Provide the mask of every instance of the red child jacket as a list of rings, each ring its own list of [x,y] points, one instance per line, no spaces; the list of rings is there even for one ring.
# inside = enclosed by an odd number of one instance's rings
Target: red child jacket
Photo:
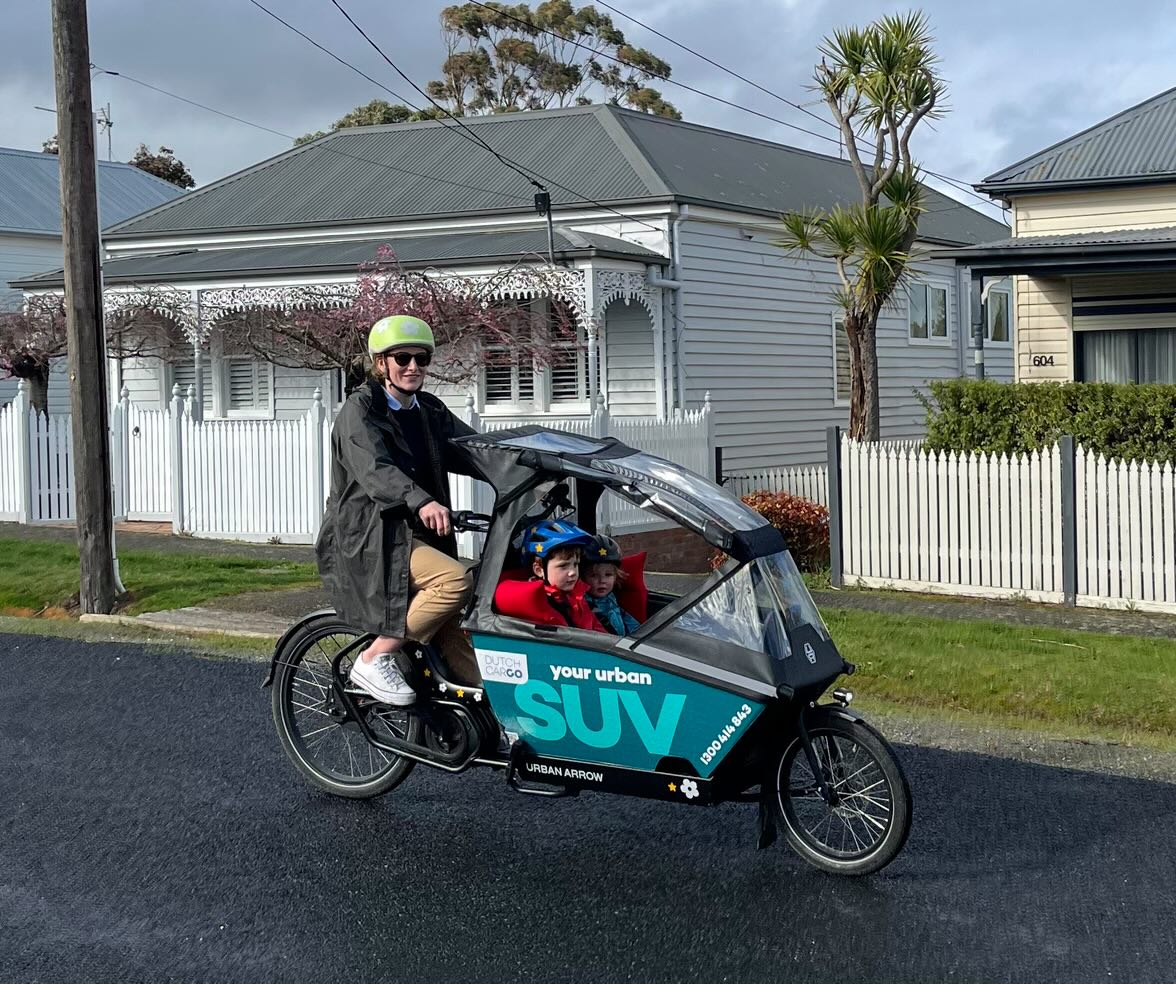
[[[504,578],[497,587],[494,599],[495,610],[503,614],[537,624],[564,625],[601,632],[605,630],[585,600],[588,589],[587,583],[579,582],[571,592],[565,593],[535,578],[528,580]]]
[[[569,592],[564,592],[548,584],[544,584],[543,589],[549,606],[556,617],[548,624],[566,624],[572,627],[603,632],[606,631],[587,603],[585,597],[589,589],[586,583],[581,581]]]

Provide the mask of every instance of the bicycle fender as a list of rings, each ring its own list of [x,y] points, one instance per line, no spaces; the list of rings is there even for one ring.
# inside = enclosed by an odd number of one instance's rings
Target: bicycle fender
[[[275,674],[279,657],[285,647],[294,635],[309,623],[317,619],[325,617],[333,617],[338,613],[332,608],[327,608],[310,613],[288,628],[276,644],[267,675],[261,686],[263,690],[271,685]]]
[[[810,708],[806,708],[805,713],[810,714],[824,713],[834,717],[839,717],[844,720],[869,726],[864,718],[855,711],[838,703],[829,704],[820,704]]]

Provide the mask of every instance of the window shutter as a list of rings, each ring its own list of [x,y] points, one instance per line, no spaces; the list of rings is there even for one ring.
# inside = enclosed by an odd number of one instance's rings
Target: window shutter
[[[534,402],[535,382],[535,374],[533,364],[528,360],[526,364],[517,366],[518,384],[518,403],[523,404],[530,404]]]
[[[512,403],[512,367],[508,364],[496,364],[484,367],[484,399],[486,403]]]
[[[271,404],[270,381],[268,367],[248,357],[230,357],[225,360],[226,374],[227,407],[229,411],[269,410]]]
[[[550,369],[551,387],[551,399],[553,403],[583,401],[586,397],[586,361],[582,352],[570,349],[555,352]]]
[[[172,367],[172,373],[173,385],[180,385],[182,397],[187,400],[189,388],[196,386],[195,360],[190,360],[174,363]],[[207,359],[203,359],[201,364],[202,372],[201,385],[199,391],[201,403],[206,413],[211,406],[212,396],[212,388],[211,365]],[[167,396],[170,401],[171,394]]]

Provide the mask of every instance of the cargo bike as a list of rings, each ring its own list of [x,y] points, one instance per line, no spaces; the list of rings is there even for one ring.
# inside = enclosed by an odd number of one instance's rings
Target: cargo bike
[[[652,798],[692,806],[742,801],[756,806],[757,844],[766,848],[782,829],[787,842],[805,861],[827,872],[858,876],[880,870],[902,850],[911,825],[911,792],[899,761],[886,739],[850,708],[851,692],[832,685],[855,669],[841,657],[779,532],[732,493],[684,467],[610,439],[530,426],[455,439],[453,444],[471,472],[492,487],[496,498],[491,513],[454,512],[454,526],[485,541],[473,570],[476,590],[461,627],[471,636],[481,677],[477,685],[455,679],[434,647],[406,647],[398,657],[419,698],[410,708],[386,706],[348,686],[350,664],[370,641],[329,610],[308,614],[279,640],[264,686],[272,686],[272,714],[284,752],[310,784],[335,795],[359,799],[383,795],[402,783],[417,763],[457,775],[475,767],[497,770],[518,793],[555,798],[587,791]],[[700,537],[725,560],[698,584],[680,595],[646,589],[640,555],[621,562],[628,574],[620,600],[641,623],[628,637],[539,623],[503,610],[504,584],[524,578],[517,549],[524,529],[543,518],[565,518],[594,533],[606,503],[629,502]]]

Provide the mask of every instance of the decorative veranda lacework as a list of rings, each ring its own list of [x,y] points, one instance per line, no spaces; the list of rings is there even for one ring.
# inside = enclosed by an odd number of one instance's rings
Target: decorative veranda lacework
[[[173,320],[195,345],[206,341],[217,319],[228,313],[257,309],[291,312],[307,309],[345,305],[358,295],[358,284],[352,281],[328,284],[280,285],[208,289],[185,291],[163,286],[140,289],[110,289],[104,295],[105,312],[111,317],[130,310],[150,310]],[[643,304],[656,324],[661,312],[661,289],[649,285],[643,273],[607,270],[589,271],[561,268],[520,268],[507,272],[476,277],[440,276],[432,279],[444,291],[479,295],[486,300],[520,300],[554,296],[567,303],[577,324],[591,337],[596,336],[599,319],[607,305],[618,298]],[[590,303],[587,277],[593,276]]]
[[[593,318],[599,321],[608,305],[615,300],[622,299],[626,302],[636,301],[644,306],[656,325],[659,321],[661,310],[661,288],[651,286],[643,273],[628,271],[599,270],[594,272],[594,305]]]

